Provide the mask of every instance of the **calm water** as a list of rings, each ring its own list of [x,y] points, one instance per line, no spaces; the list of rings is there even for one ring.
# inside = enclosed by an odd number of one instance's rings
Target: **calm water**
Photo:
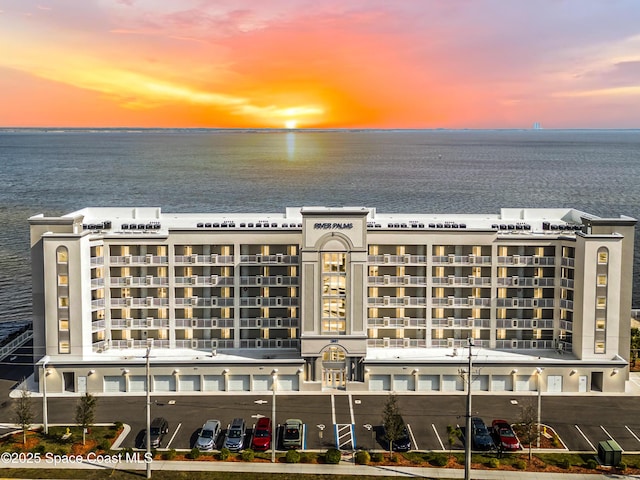
[[[166,212],[282,212],[285,207],[307,205],[376,207],[382,212],[497,213],[501,207],[572,207],[599,215],[640,217],[640,131],[412,131],[238,132],[207,130],[81,131],[0,130],[0,321],[30,319],[31,299],[28,217],[38,213],[56,216],[88,206],[160,206]],[[634,281],[634,306],[640,306],[640,281]],[[640,264],[640,238],[636,243],[636,273]]]

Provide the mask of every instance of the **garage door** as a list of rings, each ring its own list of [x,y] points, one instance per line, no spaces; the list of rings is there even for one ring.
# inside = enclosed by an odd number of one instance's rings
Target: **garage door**
[[[491,390],[496,392],[511,391],[513,390],[513,382],[512,375],[492,375],[491,380]]]
[[[418,378],[418,382],[417,389],[421,391],[439,391],[440,387],[440,377],[437,375],[420,375]]]
[[[270,391],[272,382],[270,375],[253,375],[253,391]]]
[[[203,391],[224,391],[224,377],[221,375],[203,375]]]
[[[547,391],[553,393],[562,393],[562,376],[558,375],[549,375],[547,378]]]
[[[187,392],[200,391],[200,375],[185,375],[179,377],[179,387],[180,391]]]
[[[104,392],[124,392],[126,384],[124,376],[120,375],[116,376],[104,376]]]
[[[518,375],[516,378],[516,391],[532,391],[536,390],[535,380],[533,376]]]
[[[298,375],[282,375],[277,377],[277,391],[296,391],[299,389],[298,384]]]
[[[129,392],[146,392],[146,376],[129,376]]]
[[[464,391],[464,386],[463,379],[458,375],[443,375],[442,382],[442,391]]]
[[[389,375],[370,375],[369,386],[370,391],[390,391],[390,379]]]
[[[472,391],[488,391],[489,383],[489,375],[475,375],[477,376],[472,376],[472,380],[471,385]]]
[[[154,383],[154,392],[170,392],[176,390],[176,386],[175,377],[172,375],[157,375],[153,377]]]
[[[398,392],[413,391],[415,387],[415,384],[413,375],[394,375],[393,380],[393,390]]]
[[[249,375],[234,375],[229,377],[229,391],[250,391]]]

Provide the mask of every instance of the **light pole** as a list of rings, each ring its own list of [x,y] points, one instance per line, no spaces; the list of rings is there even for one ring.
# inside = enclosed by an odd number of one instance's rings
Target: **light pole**
[[[150,344],[147,348],[146,357],[146,414],[146,453],[145,457],[146,469],[146,478],[151,479],[151,454],[150,431],[151,418],[150,411],[150,354],[151,348]]]
[[[275,457],[277,442],[277,434],[276,411],[276,399],[277,381],[277,377],[278,369],[273,369],[272,374],[272,431],[276,431],[276,435],[272,435],[271,456],[271,462],[275,464]]]
[[[467,340],[467,348],[469,349],[467,379],[467,400],[465,444],[465,474],[464,476],[465,480],[470,480],[471,460],[471,426],[472,404],[472,355],[473,339],[469,337]]]
[[[541,389],[542,371],[545,369],[541,367],[536,367],[537,377],[537,387],[538,393],[537,398],[538,396],[537,409],[537,448],[540,448],[541,422]]]

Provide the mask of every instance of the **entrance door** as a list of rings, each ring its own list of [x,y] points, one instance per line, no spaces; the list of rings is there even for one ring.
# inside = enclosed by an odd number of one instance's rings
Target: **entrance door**
[[[66,392],[75,392],[75,373],[73,372],[63,372],[64,390]]]
[[[78,392],[84,395],[87,391],[87,377],[85,376],[78,376]]]
[[[584,375],[581,375],[579,378],[579,392],[587,392],[588,376]]]
[[[322,387],[329,389],[346,389],[346,384],[347,373],[346,366],[346,352],[341,346],[330,346],[322,354]]]

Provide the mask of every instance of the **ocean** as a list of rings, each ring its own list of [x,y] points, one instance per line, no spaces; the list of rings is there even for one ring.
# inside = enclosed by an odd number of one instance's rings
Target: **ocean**
[[[0,129],[0,322],[30,321],[31,311],[31,289],[28,217],[35,214],[60,215],[89,206],[160,206],[164,212],[282,212],[287,206],[374,206],[381,212],[470,213],[498,213],[502,207],[570,207],[603,216],[640,216],[640,130],[497,130],[493,131],[463,130],[356,130],[320,131],[167,129]],[[634,275],[633,307],[640,307],[640,280]],[[640,236],[636,234],[635,272],[640,272]]]

